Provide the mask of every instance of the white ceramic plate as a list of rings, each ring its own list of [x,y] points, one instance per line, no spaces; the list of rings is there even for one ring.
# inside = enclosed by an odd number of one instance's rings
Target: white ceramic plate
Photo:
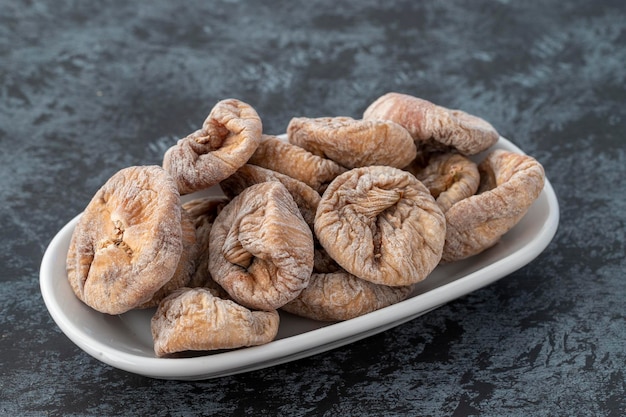
[[[494,282],[529,263],[545,249],[556,232],[559,219],[558,201],[551,185],[547,179],[544,190],[519,224],[505,235],[497,245],[470,259],[437,267],[426,280],[418,284],[411,297],[404,301],[357,318],[337,323],[324,323],[281,313],[281,324],[276,340],[265,345],[186,358],[157,358],[154,354],[149,321],[154,310],[138,310],[115,316],[99,313],[79,301],[69,286],[65,269],[65,261],[70,240],[78,215],[65,225],[52,240],[43,257],[40,273],[40,285],[44,301],[53,319],[61,329],[75,344],[100,361],[126,371],[155,378],[189,380],[205,379],[239,373],[267,367],[309,356],[344,345],[383,331],[413,319],[455,299]],[[520,153],[524,152],[502,137],[493,148],[502,148]],[[476,155],[476,160],[482,159],[483,155]]]

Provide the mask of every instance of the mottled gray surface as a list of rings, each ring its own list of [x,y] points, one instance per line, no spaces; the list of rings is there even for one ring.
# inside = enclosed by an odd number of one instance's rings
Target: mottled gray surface
[[[198,413],[221,415],[350,415],[617,416],[626,415],[625,199],[626,157],[626,7],[622,1],[450,1],[444,2],[360,1],[358,8],[335,1],[279,2],[203,1],[168,2],[0,0],[0,415],[187,415]],[[147,379],[106,366],[75,347],[51,320],[39,293],[38,270],[43,252],[56,231],[83,208],[100,185],[114,172],[127,165],[159,163],[164,150],[176,139],[198,127],[216,100],[234,96],[252,104],[260,113],[267,133],[283,132],[291,116],[360,115],[369,102],[388,91],[401,91],[480,115],[543,164],[560,200],[562,222],[554,240],[534,262],[496,283],[394,329],[328,353],[259,371],[202,382],[181,382]]]

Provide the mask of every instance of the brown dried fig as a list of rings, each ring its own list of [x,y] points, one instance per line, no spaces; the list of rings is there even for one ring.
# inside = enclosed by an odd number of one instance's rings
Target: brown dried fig
[[[429,190],[444,213],[453,205],[459,201],[475,194],[478,188],[480,180],[480,175],[476,163],[464,156],[454,152],[448,152],[433,155],[429,158],[427,166],[422,169],[414,170],[409,169]]]
[[[364,120],[391,120],[406,128],[416,142],[418,149],[425,149],[429,151],[435,151],[448,150],[452,148],[465,155],[473,155],[487,149],[498,141],[499,135],[493,126],[483,119],[460,110],[452,110],[410,95],[391,92],[380,97],[368,106],[363,115]]]
[[[183,213],[187,213],[192,222],[197,242],[198,250],[195,268],[187,285],[189,287],[205,287],[217,290],[220,297],[226,298],[226,293],[212,278],[208,269],[209,247],[209,238],[212,225],[219,213],[229,201],[228,197],[218,196],[210,196],[197,198],[188,201],[182,205]]]
[[[445,245],[441,262],[450,262],[463,259],[477,254],[492,246],[523,217],[543,189],[545,178],[543,167],[534,158],[500,149],[491,152],[478,166],[481,177],[481,182],[477,194],[460,201],[451,207],[446,213],[447,229]]]
[[[291,119],[287,129],[287,133],[289,142],[305,149],[315,155],[330,159],[347,168],[375,165],[383,165],[400,168],[407,166],[416,156],[416,146],[409,133],[401,126],[392,121],[384,120],[358,120],[348,117],[334,117],[312,118],[299,117]]]
[[[217,103],[205,121],[201,129],[180,140],[164,154],[163,167],[176,179],[181,196],[190,193],[208,188],[234,173],[238,168],[244,165],[257,148],[262,132],[262,122],[256,111],[249,105],[236,99],[227,99]]]
[[[252,346],[268,343],[276,337],[279,325],[279,314],[275,311],[252,311],[231,301],[214,296],[208,288],[181,288],[168,296],[161,302],[151,321],[151,332],[153,337],[155,354],[160,357],[179,352],[190,351],[204,351]]]
[[[276,309],[295,298],[308,284],[313,266],[313,237],[310,229],[304,220],[291,195],[282,183],[275,181],[271,181],[249,186],[227,204],[218,215],[211,230],[210,237],[209,269],[213,279],[221,285],[235,301],[249,308],[264,310]]]
[[[289,176],[303,182],[321,194],[332,180],[338,175],[346,171],[346,168],[331,160],[311,153],[303,148],[282,140],[275,136],[263,135],[258,147],[248,162]]]
[[[338,176],[327,188],[318,207],[315,223],[315,232],[321,244],[335,261],[347,271],[358,277],[374,283],[395,286],[411,285],[424,279],[439,263],[445,238],[445,218],[427,188],[409,172],[385,166],[373,166],[354,169]]]
[[[411,293],[412,286],[390,286],[375,284],[359,278],[344,271],[334,273],[322,274],[313,274],[310,283],[297,298],[282,307],[284,311],[307,318],[323,321],[338,321],[351,319],[391,305],[403,300]]]
[[[110,314],[124,313],[150,300],[158,290],[171,280],[180,262],[183,247],[180,197],[175,183],[169,174],[159,166],[135,166],[119,170],[98,190],[79,219],[71,239],[67,260],[67,271],[69,283],[77,297],[96,310]]]

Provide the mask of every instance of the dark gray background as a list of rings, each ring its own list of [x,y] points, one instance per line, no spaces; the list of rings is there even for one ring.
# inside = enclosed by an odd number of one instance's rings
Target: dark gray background
[[[626,414],[625,232],[626,124],[626,7],[622,1],[413,1],[305,2],[199,1],[169,2],[0,0],[0,315],[0,415],[187,415],[195,413],[227,415],[350,415],[617,416]],[[86,205],[93,194],[116,170],[130,165],[160,163],[165,148],[200,125],[215,101],[232,96],[252,104],[262,117],[266,133],[283,133],[291,116],[360,116],[369,102],[389,91],[403,92],[482,116],[544,166],[561,204],[561,224],[554,241],[534,262],[498,282],[387,332],[330,352],[269,369],[203,382],[160,381],[137,376],[106,366],[76,348],[53,323],[39,294],[38,269],[44,249],[57,231]]]

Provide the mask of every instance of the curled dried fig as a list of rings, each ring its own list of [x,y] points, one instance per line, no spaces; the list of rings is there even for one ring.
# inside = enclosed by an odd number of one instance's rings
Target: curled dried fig
[[[476,163],[464,156],[453,152],[431,155],[425,168],[413,171],[409,169],[429,190],[444,213],[453,205],[463,199],[475,194],[478,188],[480,180],[480,175]]]
[[[407,166],[416,156],[416,147],[409,133],[401,126],[392,121],[384,120],[358,120],[348,117],[334,117],[312,118],[299,117],[291,119],[287,129],[287,133],[289,142],[305,149],[315,155],[330,159],[347,168],[375,165],[383,165],[400,168]]]
[[[236,99],[221,100],[216,104],[205,121],[201,129],[178,141],[178,143],[167,150],[163,160],[163,166],[176,180],[181,195],[190,193],[208,188],[232,174],[248,160],[258,146],[262,132],[262,122],[256,111],[249,105]]]
[[[221,285],[235,301],[247,307],[262,310],[270,310],[278,308],[297,296],[308,284],[313,266],[313,237],[310,229],[304,220],[291,195],[282,183],[275,181],[269,181],[246,188],[227,205],[223,209],[218,215],[211,230],[210,237],[209,269],[213,279]]]
[[[180,263],[183,247],[180,198],[176,185],[170,175],[159,166],[135,166],[119,170],[98,190],[79,219],[71,239],[67,260],[67,271],[69,283],[77,297],[96,310],[110,314],[124,313],[150,300],[158,290],[171,280]]]
[[[181,288],[162,300],[151,321],[151,332],[153,337],[155,354],[160,357],[179,352],[190,351],[203,351],[253,346],[268,343],[276,337],[279,325],[279,314],[275,311],[252,311],[231,301],[214,296],[210,290],[203,288]]]
[[[483,119],[460,110],[452,110],[410,95],[391,92],[380,97],[369,105],[362,116],[366,120],[392,120],[407,129],[417,144],[418,149],[426,149],[430,151],[448,150],[452,148],[465,155],[473,155],[485,150],[497,142],[499,135],[493,126]]]
[[[248,162],[286,175],[301,181],[320,193],[322,193],[330,182],[338,175],[346,171],[346,168],[331,160],[311,153],[303,148],[282,140],[275,136],[263,135],[258,147]]]
[[[397,286],[411,285],[422,280],[433,270],[440,260],[445,236],[445,220],[442,212],[426,187],[410,173],[390,167],[372,166],[354,169],[338,176],[328,187],[319,204],[315,222],[315,232],[321,244],[335,261],[348,272],[358,277],[377,284]]]
[[[451,207],[446,213],[447,229],[445,245],[441,262],[450,262],[463,259],[477,254],[492,246],[523,217],[543,189],[545,178],[543,167],[532,157],[503,150],[494,150],[478,166],[481,177],[481,181],[477,194],[460,201]]]
[[[411,292],[413,286],[398,286],[394,287],[372,283],[361,279],[344,271],[322,274],[313,274],[310,283],[297,298],[283,306],[282,310],[304,317],[322,321],[337,321],[351,319],[396,303],[405,299]]]

